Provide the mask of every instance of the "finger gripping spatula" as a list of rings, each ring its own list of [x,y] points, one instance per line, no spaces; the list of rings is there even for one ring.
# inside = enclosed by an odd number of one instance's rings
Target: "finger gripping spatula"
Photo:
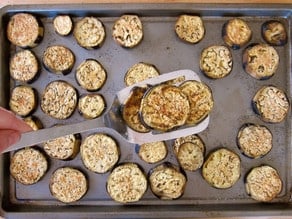
[[[38,144],[53,139],[71,134],[81,133],[93,130],[99,128],[110,129],[114,130],[126,140],[131,143],[140,144],[159,141],[164,141],[198,133],[206,129],[209,123],[209,116],[207,117],[200,123],[192,126],[181,127],[175,130],[167,132],[158,132],[154,130],[147,133],[140,133],[135,131],[128,127],[121,117],[120,108],[130,95],[131,91],[135,86],[152,85],[163,83],[171,83],[175,84],[178,82],[189,80],[195,80],[200,81],[199,76],[194,72],[190,70],[179,70],[172,72],[163,74],[157,77],[146,80],[125,88],[116,93],[114,100],[111,106],[104,116],[78,123],[53,127],[25,133],[22,134],[20,141],[6,149],[3,153]]]

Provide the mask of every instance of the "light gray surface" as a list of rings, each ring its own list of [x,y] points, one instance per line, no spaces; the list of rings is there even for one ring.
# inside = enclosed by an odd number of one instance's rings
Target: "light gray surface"
[[[116,92],[124,87],[123,80],[124,75],[128,68],[137,62],[144,61],[155,65],[162,73],[182,69],[191,69],[199,73],[199,57],[203,48],[215,44],[222,45],[221,29],[224,22],[233,16],[243,16],[250,26],[253,32],[251,43],[263,42],[260,32],[261,24],[265,21],[272,18],[280,18],[285,24],[289,33],[289,44],[284,47],[277,47],[280,57],[280,66],[275,76],[265,81],[258,81],[246,74],[242,67],[241,57],[243,49],[231,51],[234,61],[233,69],[230,75],[223,79],[211,80],[200,74],[200,78],[210,86],[213,92],[215,103],[214,109],[211,113],[209,127],[199,135],[206,144],[206,154],[218,147],[226,147],[239,154],[242,162],[241,178],[231,189],[221,190],[213,188],[204,181],[200,171],[192,172],[187,172],[188,181],[185,193],[180,199],[171,201],[161,201],[152,194],[149,187],[141,202],[131,204],[135,207],[122,206],[111,200],[105,189],[106,181],[108,174],[96,174],[89,171],[83,166],[80,156],[71,161],[64,161],[50,160],[50,169],[44,178],[36,184],[31,186],[24,186],[14,181],[9,175],[9,155],[3,156],[2,187],[4,204],[2,208],[10,218],[19,218],[18,212],[25,218],[34,218],[47,217],[62,218],[70,214],[70,218],[83,218],[80,212],[87,218],[104,218],[104,216],[122,218],[141,218],[150,217],[154,218],[187,217],[199,216],[200,217],[246,215],[270,215],[291,214],[290,205],[286,205],[290,198],[291,180],[291,111],[286,120],[279,124],[267,124],[261,121],[251,108],[251,100],[256,91],[263,85],[271,84],[281,87],[291,98],[291,5],[285,6],[276,5],[270,6],[265,5],[252,8],[248,5],[196,5],[174,4],[166,5],[105,5],[63,6],[56,8],[52,6],[3,8],[2,15],[9,15],[8,11],[24,10],[33,11],[43,16],[42,21],[45,26],[45,36],[41,44],[33,50],[40,59],[46,46],[58,44],[69,46],[76,55],[76,63],[71,73],[66,76],[59,76],[46,72],[43,67],[39,79],[31,85],[37,89],[40,96],[46,84],[53,80],[62,79],[69,81],[78,89],[80,95],[87,92],[80,88],[75,80],[74,72],[77,66],[86,58],[95,58],[103,64],[108,73],[108,78],[104,87],[98,92],[104,95],[107,103],[111,103]],[[86,50],[78,46],[72,35],[68,37],[61,37],[54,33],[52,26],[52,17],[58,13],[68,13],[73,15],[75,21],[86,15],[94,15],[100,18],[105,25],[107,36],[105,43],[99,50]],[[55,200],[50,194],[48,187],[48,183],[51,173],[57,168],[65,165],[78,167],[86,173],[89,179],[89,191],[81,201],[72,204],[72,208]],[[244,176],[251,168],[261,164],[269,164],[276,168],[279,172],[284,184],[283,190],[273,205],[263,205],[250,199],[244,189]],[[266,125],[274,135],[273,148],[269,154],[260,159],[252,160],[242,155],[236,145],[236,134],[241,125],[247,122],[253,122]],[[135,13],[140,16],[144,26],[144,38],[140,45],[132,49],[124,49],[117,45],[111,37],[111,28],[115,20],[124,13]],[[200,43],[193,45],[180,41],[174,31],[174,24],[178,15],[184,13],[194,13],[202,16],[206,29],[206,35]],[[1,35],[4,45],[0,52],[1,76],[1,105],[7,105],[9,89],[9,81],[7,69],[7,52],[14,53],[16,48],[10,46],[4,38],[3,27]],[[126,143],[118,136],[114,135],[121,148],[121,154],[120,163],[129,161],[138,163],[142,166],[146,173],[155,166],[143,163],[136,154],[134,145]],[[35,113],[43,123],[46,128],[61,122],[44,115],[39,106]],[[83,119],[76,111],[72,117],[60,123],[66,124],[79,122]],[[172,141],[167,141],[169,153],[165,160],[177,163],[171,148]],[[83,133],[83,138],[90,133]],[[7,22],[7,17],[1,21]],[[43,214],[39,212],[45,212],[50,214]],[[27,210],[32,213],[26,214]]]

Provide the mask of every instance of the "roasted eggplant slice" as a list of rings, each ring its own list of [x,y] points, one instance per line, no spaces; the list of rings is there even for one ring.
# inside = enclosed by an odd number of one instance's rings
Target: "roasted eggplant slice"
[[[245,181],[245,186],[247,194],[248,194],[255,200],[262,202],[267,202],[271,201],[279,195],[282,189],[282,181],[279,174],[278,174],[277,170],[270,166],[266,165],[261,165],[263,166],[254,167],[247,175]]]
[[[202,172],[203,178],[211,185],[216,188],[223,189],[229,188],[233,186],[237,182],[240,177],[241,173],[241,161],[238,155],[230,150],[225,148],[220,148],[210,153],[203,165]]]
[[[278,68],[279,64],[279,56],[277,52],[273,47],[266,44],[256,44],[250,46],[246,48],[243,54],[243,58],[242,60],[244,69],[248,74],[257,79],[262,80],[268,79],[273,76],[276,72]]]
[[[128,86],[135,84],[144,80],[158,76],[159,76],[159,72],[155,66],[151,64],[141,62],[135,64],[126,72],[124,80],[127,87]]]
[[[20,85],[20,86],[15,87],[12,91],[9,103],[10,109],[18,115],[23,117],[27,116],[33,112],[37,106],[37,97],[36,92],[32,87],[24,85]]]
[[[200,61],[200,68],[203,73],[208,77],[210,78],[217,79],[225,77],[231,72],[233,64],[232,54],[228,48],[224,46],[218,46],[214,45],[216,46],[211,46],[204,49],[201,54]]]
[[[182,85],[181,83],[180,88],[182,91],[188,98],[190,105],[190,110],[189,115],[186,121],[186,124],[196,124],[203,120],[211,111],[213,107],[214,103],[212,92],[210,88],[203,82],[199,82],[194,80],[189,80],[191,81],[185,81]]]
[[[76,72],[76,79],[80,86],[85,89],[89,91],[96,91],[102,88],[102,87],[105,83],[107,78],[107,74],[105,69],[104,68],[97,60],[93,59],[88,59],[84,61],[77,67]]]
[[[284,120],[286,117],[288,113],[290,106],[290,104],[287,96],[284,91],[274,86],[269,85],[271,86],[264,86],[260,89],[257,92],[253,98],[252,103],[253,108],[256,114],[257,113],[263,121],[273,123],[278,123]]]
[[[114,23],[112,32],[112,36],[115,41],[120,45],[127,48],[131,48],[136,46],[142,41],[143,37],[143,27],[142,23],[140,19],[137,15],[123,15]]]
[[[229,20],[223,25],[222,34],[224,42],[233,49],[238,49],[242,47],[249,42],[252,36],[252,32],[246,21],[240,18],[234,18]]]
[[[80,97],[78,103],[78,110],[83,117],[87,119],[92,119],[101,116],[104,111],[106,107],[106,104],[104,99],[102,95],[98,94],[87,94]]]
[[[66,36],[70,34],[73,28],[73,23],[70,16],[68,15],[57,15],[53,20],[54,30],[55,28],[56,33],[57,33],[62,36]]]
[[[130,203],[139,201],[142,197],[146,191],[148,186],[146,176],[142,170],[137,164],[133,163],[125,163],[119,165],[113,169],[109,176],[107,180],[106,188],[108,193],[112,199],[118,202],[123,203]]]
[[[150,171],[149,176],[150,187],[152,191],[155,195],[161,199],[165,200],[169,200],[176,199],[180,198],[183,194],[186,186],[187,180],[186,174],[180,170],[181,169],[173,164],[167,162],[157,166]]]
[[[76,134],[77,135],[72,134],[54,139],[48,141],[43,143],[43,148],[46,153],[52,158],[54,159],[65,160],[70,160],[74,159],[79,152],[80,145],[81,141],[81,139],[80,135]]]
[[[188,118],[190,113],[190,104],[187,96],[183,93],[181,89],[175,86],[163,84],[160,84],[148,89],[143,98],[141,103],[140,114],[143,122],[149,127],[157,130],[164,131],[168,131],[174,128],[179,126],[184,125]]]
[[[269,129],[265,126],[253,124],[244,124],[240,129],[237,136],[237,143],[240,150],[247,156],[251,158],[260,158],[267,154],[272,148],[273,137],[272,134]]]
[[[56,46],[48,46],[43,55],[43,63],[46,69],[51,72],[53,73],[60,74],[65,74],[63,75],[70,73],[75,63],[75,58],[73,52],[69,49],[64,46],[54,45]]]
[[[111,137],[105,134],[100,133],[96,133],[88,136],[85,138],[81,145],[80,150],[82,160],[85,166],[90,170],[97,173],[104,173],[109,171],[118,161],[120,154],[119,146],[118,145],[116,141]]]
[[[80,200],[86,193],[88,189],[88,181],[84,173],[77,169],[70,167],[61,167],[54,171],[50,179],[49,188],[52,195],[54,197],[58,200],[64,203],[71,203]]]
[[[287,32],[285,26],[280,21],[274,20],[270,20],[263,23],[262,28],[262,35],[265,41],[269,44],[273,46],[282,46],[286,44],[287,42]]]
[[[205,28],[202,20],[201,17],[197,16],[187,15],[181,15],[177,20],[175,26],[175,31],[179,38],[183,40],[184,41],[191,43],[197,43],[202,40],[205,34]]]
[[[78,44],[82,47],[83,47],[87,49],[93,49],[101,47],[101,46],[105,39],[106,35],[105,29],[103,23],[98,19],[94,17],[85,17],[76,23],[73,33],[74,36]]]
[[[44,33],[43,25],[41,23],[34,15],[27,13],[17,13],[10,18],[7,28],[7,36],[9,41],[15,45],[24,48],[31,48],[37,46],[41,41],[43,37]]]
[[[45,174],[47,171],[48,167],[48,163],[46,158],[42,152],[37,149],[31,148],[26,148],[18,151],[14,154],[13,155],[10,162],[10,172],[13,177],[16,180],[21,183],[25,185],[29,185],[37,183]]]
[[[138,154],[141,159],[146,162],[152,164],[152,163],[156,163],[163,160],[166,157],[168,152],[166,143],[164,141],[160,141],[158,142],[146,143],[141,145],[137,145],[138,150]]]
[[[198,146],[202,152],[203,153],[205,153],[205,145],[203,141],[198,135],[194,134],[192,135],[190,135],[178,138],[174,140],[173,146],[174,154],[175,152],[176,156],[179,150],[180,145],[184,144],[182,143],[190,142]]]
[[[43,111],[43,112],[52,117],[58,119],[66,119],[70,117],[75,110],[78,100],[78,96],[76,91],[74,87],[67,82],[63,81],[59,80],[61,81],[54,81],[48,84],[45,89],[42,95],[41,103],[41,107]]]
[[[23,119],[23,121],[27,124],[35,131],[43,128],[43,126],[41,122],[37,117],[33,116],[30,116]]]
[[[141,121],[139,113],[140,111],[141,102],[144,95],[147,90],[147,87],[134,87],[132,90],[130,95],[122,107],[122,116],[127,125],[132,129],[138,132],[145,133],[150,131],[150,129],[146,127],[145,126]]]
[[[32,82],[36,77],[39,71],[39,66],[38,61],[34,53],[29,50],[23,50],[19,52],[18,52],[10,59],[9,68],[10,72],[10,76],[14,79],[21,82]]]

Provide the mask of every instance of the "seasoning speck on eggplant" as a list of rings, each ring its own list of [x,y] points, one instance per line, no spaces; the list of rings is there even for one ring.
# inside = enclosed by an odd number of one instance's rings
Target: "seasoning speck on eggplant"
[[[144,173],[138,165],[134,163],[125,163],[119,165],[113,169],[109,176],[107,180],[106,188],[108,193],[112,199],[118,202],[123,203],[130,203],[139,201],[142,197],[146,191],[148,186],[146,177]]]
[[[181,15],[177,20],[175,26],[175,31],[179,38],[187,42],[192,43],[197,43],[202,40],[205,34],[205,28],[202,20],[201,17],[197,16],[187,15]]]
[[[84,173],[77,169],[70,167],[61,167],[54,171],[50,179],[49,188],[52,195],[54,197],[58,200],[64,203],[71,203],[80,200],[86,193],[88,189],[88,181]]]
[[[58,15],[53,19],[53,23],[55,31],[60,35],[63,36],[69,35],[73,28],[73,24],[71,19],[69,15]]]
[[[77,93],[74,87],[67,82],[63,81],[53,81],[47,85],[42,95],[41,103],[41,107],[43,111],[43,112],[52,117],[58,119],[65,119],[71,116],[75,109],[77,104],[78,98]]]
[[[262,157],[268,153],[272,148],[272,141],[273,139],[272,134],[269,129],[265,126],[253,124],[244,124],[240,129],[237,136],[237,140],[238,146],[243,153],[247,156],[251,158],[258,158]]]
[[[248,194],[255,200],[262,202],[267,202],[271,201],[279,195],[282,189],[282,181],[279,174],[278,174],[277,170],[272,167],[267,165],[263,165],[263,166],[254,167],[247,175],[245,181],[245,186],[247,194]]]
[[[39,69],[39,65],[36,56],[29,50],[23,50],[21,51],[16,53],[10,60],[9,66],[10,74],[12,78],[18,81],[25,82],[31,82],[37,75]]]
[[[235,18],[228,20],[223,26],[223,28],[222,33],[224,42],[233,49],[238,49],[240,48],[249,42],[252,36],[252,32],[246,21],[240,18]]]
[[[105,83],[107,78],[107,74],[105,69],[104,68],[97,60],[92,59],[88,59],[84,61],[77,67],[76,72],[76,79],[80,86],[85,89],[89,91],[96,91],[100,89]]]
[[[20,150],[13,154],[13,155],[10,162],[10,172],[13,177],[16,180],[21,183],[25,185],[30,185],[36,183],[44,176],[47,171],[48,167],[48,163],[46,158],[43,153],[36,149],[32,148],[26,148]]]
[[[7,36],[9,41],[15,45],[24,48],[30,48],[34,47],[38,45],[42,39],[44,34],[44,30],[42,24],[38,21],[34,15],[27,13],[17,13],[10,18],[7,28]]]
[[[284,25],[284,24],[279,21],[275,20],[270,20],[263,23],[262,28],[262,35],[265,41],[269,44],[273,46],[282,46],[286,44],[287,42],[287,38],[288,38],[286,29]]]
[[[26,116],[32,113],[35,109],[37,105],[37,97],[35,91],[32,87],[24,85],[20,85],[16,87],[12,90],[12,91],[9,103],[10,109],[18,115],[22,116]]]
[[[158,130],[163,131],[168,131],[174,128],[179,126],[184,125],[188,118],[190,113],[190,104],[187,95],[184,94],[181,89],[175,86],[169,85],[161,84],[153,87],[148,90],[143,98],[141,103],[140,114],[143,121],[148,127]]]
[[[233,63],[231,51],[226,47],[224,46],[211,46],[204,49],[201,54],[200,63],[200,68],[203,73],[208,77],[210,78],[217,79],[225,77],[231,72]]]
[[[243,66],[246,72],[253,77],[257,79],[262,80],[268,79],[273,76],[276,72],[278,68],[279,64],[279,56],[277,52],[273,47],[266,44],[256,44],[250,46],[246,48],[243,54]]]
[[[102,22],[98,19],[94,17],[86,17],[77,22],[73,32],[75,38],[77,42],[80,46],[85,48],[88,49],[93,49],[97,48],[101,46],[105,39],[106,34],[104,26]]]
[[[254,111],[258,114],[263,121],[273,123],[278,123],[284,120],[286,117],[288,113],[290,106],[290,104],[287,96],[284,91],[274,86],[264,86],[260,89],[259,89],[253,98],[252,103]]]
[[[120,45],[127,48],[131,48],[136,46],[142,41],[143,37],[143,27],[142,23],[140,19],[137,15],[123,15],[114,23],[112,33],[113,39]]]

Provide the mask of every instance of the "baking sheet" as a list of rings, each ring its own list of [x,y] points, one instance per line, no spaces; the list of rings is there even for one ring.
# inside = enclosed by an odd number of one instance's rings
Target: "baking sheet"
[[[162,201],[153,195],[149,188],[140,202],[123,205],[112,201],[106,191],[105,186],[108,174],[97,174],[86,170],[79,155],[74,160],[66,161],[50,160],[49,171],[41,181],[34,185],[25,186],[15,182],[9,173],[9,160],[11,155],[6,154],[1,157],[2,213],[6,218],[40,218],[40,214],[45,218],[86,218],[95,218],[114,217],[118,218],[173,217],[190,217],[197,216],[202,217],[236,215],[262,215],[291,214],[290,205],[291,175],[291,111],[284,122],[277,124],[269,124],[262,122],[252,109],[251,100],[256,91],[262,86],[272,84],[284,89],[290,98],[291,94],[291,5],[265,5],[261,6],[241,5],[155,4],[92,4],[94,5],[29,6],[6,7],[1,10],[1,38],[0,64],[1,70],[0,79],[1,83],[0,104],[7,107],[10,90],[18,84],[9,79],[8,65],[10,56],[18,50],[6,40],[5,29],[10,16],[18,12],[30,12],[40,17],[45,29],[45,35],[40,45],[32,49],[40,60],[46,47],[52,45],[65,45],[74,52],[76,59],[74,67],[71,73],[65,76],[48,73],[42,65],[40,77],[30,85],[38,91],[39,99],[44,88],[50,81],[61,79],[70,82],[78,91],[80,95],[88,93],[79,86],[75,79],[75,69],[84,60],[88,58],[95,58],[107,69],[108,77],[105,86],[99,91],[105,98],[107,105],[111,104],[115,92],[124,87],[123,80],[125,72],[134,64],[141,61],[153,64],[158,68],[161,73],[182,69],[191,69],[198,73],[201,79],[211,87],[216,105],[210,115],[210,123],[208,128],[199,135],[206,144],[206,155],[215,148],[226,147],[239,154],[242,162],[241,178],[232,188],[221,190],[213,188],[202,178],[200,170],[193,172],[187,172],[188,182],[184,195],[178,200]],[[199,70],[199,62],[200,52],[209,45],[224,45],[221,35],[222,25],[229,19],[239,16],[247,21],[253,32],[251,43],[264,42],[260,33],[262,23],[271,19],[279,19],[284,23],[288,32],[288,44],[283,47],[275,47],[280,57],[280,64],[275,76],[268,80],[258,81],[243,71],[241,58],[243,50],[232,50],[233,62],[233,69],[230,75],[223,79],[213,80],[206,78]],[[70,14],[75,22],[85,16],[97,16],[105,25],[107,37],[101,48],[94,50],[87,50],[80,47],[75,40],[72,34],[66,38],[58,35],[53,31],[52,18],[58,14]],[[77,167],[85,172],[89,179],[89,189],[86,195],[80,201],[67,205],[55,200],[50,194],[48,186],[49,179],[53,171],[60,166],[70,166]],[[253,201],[246,193],[244,187],[244,177],[250,168],[261,164],[269,164],[277,169],[283,181],[283,189],[279,197],[274,200],[272,204],[266,205]],[[266,125],[271,131],[273,135],[273,147],[271,152],[263,158],[253,160],[242,155],[236,145],[236,134],[241,125],[250,122]],[[142,21],[144,30],[144,37],[142,43],[133,49],[125,49],[116,44],[111,37],[111,29],[114,22],[120,16],[127,13],[138,14]],[[174,31],[174,25],[178,15],[187,13],[202,16],[206,31],[205,37],[200,43],[192,45],[179,40]],[[119,162],[136,162],[140,164],[146,173],[157,164],[151,165],[140,160],[135,151],[135,145],[129,144],[113,132],[98,127],[95,132],[106,132],[115,138],[121,147],[121,156]],[[43,113],[39,106],[33,115],[39,118],[45,127],[49,127],[58,123],[73,123],[83,120],[77,111],[69,119],[60,121],[51,118]],[[177,162],[172,151],[172,141],[167,141],[169,152],[164,161]],[[91,133],[82,133],[83,139]]]

